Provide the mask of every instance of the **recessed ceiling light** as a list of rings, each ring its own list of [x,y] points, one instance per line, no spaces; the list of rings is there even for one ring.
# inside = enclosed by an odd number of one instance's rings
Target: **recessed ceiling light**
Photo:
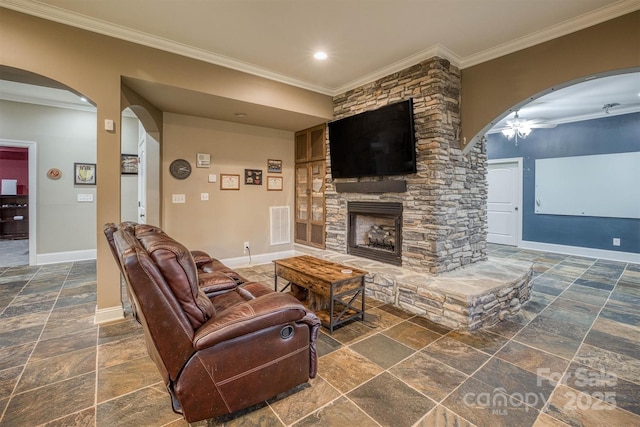
[[[84,102],[87,102],[87,98],[85,97],[80,97],[80,100]]]
[[[235,116],[241,118],[246,117],[247,115],[247,113],[241,112],[238,112],[234,113]]]
[[[324,60],[328,58],[328,56],[326,52],[322,51],[318,51],[314,53],[313,57],[317,60]]]

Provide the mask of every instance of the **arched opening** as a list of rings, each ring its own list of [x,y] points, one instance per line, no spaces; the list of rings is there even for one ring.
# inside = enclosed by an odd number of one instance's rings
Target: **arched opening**
[[[640,73],[638,69],[625,69],[567,83],[550,88],[515,105],[484,128],[488,160],[488,242],[504,244],[525,248],[636,262],[640,253],[640,190],[636,184],[640,179],[637,165],[640,160],[640,142],[637,137],[640,132]]]
[[[96,164],[96,109],[92,102],[84,97],[77,91],[61,83],[38,74],[3,65],[0,69],[0,83],[2,87],[0,101],[0,146],[21,148],[28,151],[28,161],[24,163],[25,173],[14,172],[24,177],[15,180],[19,181],[18,192],[28,197],[28,214],[19,212],[11,215],[22,219],[22,228],[29,232],[20,236],[28,250],[28,254],[21,258],[21,263],[31,265],[96,258],[95,227],[96,220],[95,203],[96,183],[78,183],[74,178],[76,164]],[[80,231],[71,238],[63,236],[64,231],[72,228]],[[4,171],[15,168],[2,167]]]

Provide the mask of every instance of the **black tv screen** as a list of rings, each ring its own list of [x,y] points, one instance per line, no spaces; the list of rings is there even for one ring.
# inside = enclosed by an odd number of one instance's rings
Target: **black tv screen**
[[[416,172],[415,136],[413,122],[413,108],[412,99],[385,106],[375,110],[362,113],[328,123],[331,167],[332,178],[351,178],[373,176],[403,175]]]

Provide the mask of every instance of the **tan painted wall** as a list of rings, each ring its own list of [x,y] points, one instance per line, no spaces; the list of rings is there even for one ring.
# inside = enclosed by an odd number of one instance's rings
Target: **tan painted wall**
[[[617,70],[640,66],[640,12],[634,12],[583,30],[462,70],[462,136],[470,144],[478,141],[470,141],[491,122],[517,104],[547,89],[581,78]]]
[[[115,307],[121,304],[119,274],[102,233],[102,224],[120,220],[120,178],[119,169],[120,145],[121,75],[207,93],[322,117],[332,117],[332,101],[330,97],[221,67],[59,24],[0,8],[0,64],[36,73],[58,81],[91,99],[97,106],[97,206],[96,223],[98,287],[97,309]],[[103,131],[104,119],[113,119],[116,123],[116,132]]]
[[[179,236],[181,242],[191,249],[203,249],[216,258],[235,258],[244,256],[242,247],[243,241],[249,241],[252,254],[262,254],[293,249],[293,244],[269,246],[269,207],[289,205],[293,212],[294,192],[294,155],[292,143],[294,135],[290,132],[181,115],[164,114],[163,166],[162,170],[164,186],[162,205],[166,220],[164,224],[165,231],[172,236]],[[265,182],[261,185],[244,185],[244,169],[261,169],[267,177],[267,159],[279,159],[283,161],[283,173],[278,175],[284,178],[283,191],[267,191]],[[192,165],[192,173],[186,180],[177,180],[168,173],[169,164],[176,158],[187,159]],[[220,176],[222,174],[240,174],[240,190],[220,190]],[[211,153],[211,168],[195,168],[197,153]],[[173,193],[186,195],[186,204],[172,204]],[[217,174],[217,183],[208,183],[208,174]],[[200,201],[200,193],[209,193],[209,201]]]

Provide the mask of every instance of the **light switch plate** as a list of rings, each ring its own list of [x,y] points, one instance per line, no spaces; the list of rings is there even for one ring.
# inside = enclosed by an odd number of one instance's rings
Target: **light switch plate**
[[[208,181],[209,183],[213,183],[217,182],[217,175],[215,174],[209,174],[208,177]]]
[[[186,198],[185,194],[173,194],[172,197],[172,202],[175,203],[186,203]]]
[[[93,202],[93,194],[77,194],[77,201],[80,202]]]

